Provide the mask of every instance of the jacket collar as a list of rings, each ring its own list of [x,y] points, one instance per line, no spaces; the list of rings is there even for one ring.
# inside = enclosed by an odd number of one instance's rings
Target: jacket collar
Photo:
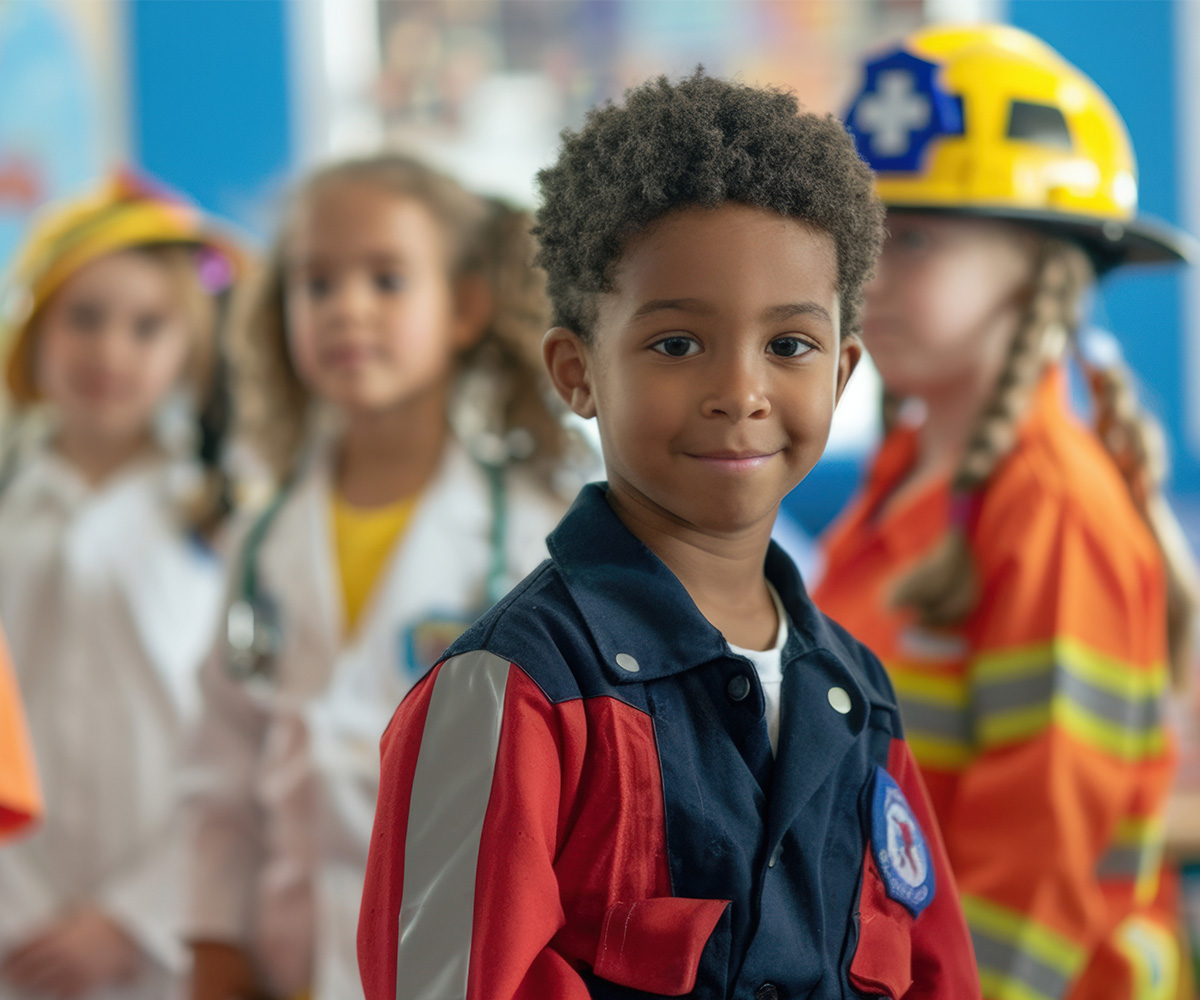
[[[639,683],[670,676],[732,654],[723,636],[699,611],[684,587],[667,566],[623,525],[607,501],[606,483],[586,485],[547,542],[550,554],[599,651],[607,677],[618,683]],[[779,594],[791,623],[783,658],[785,662],[828,643],[827,626],[810,601],[795,565],[773,541],[766,556],[765,573]],[[636,672],[620,666],[630,657],[636,662]]]

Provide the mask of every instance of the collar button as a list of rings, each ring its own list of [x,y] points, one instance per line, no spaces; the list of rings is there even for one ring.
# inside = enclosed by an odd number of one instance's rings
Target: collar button
[[[617,654],[615,658],[616,664],[623,670],[629,673],[636,673],[640,671],[640,666],[637,660],[630,654],[621,652]]]
[[[839,686],[834,686],[829,689],[827,696],[830,706],[838,713],[844,715],[848,714],[851,710],[852,706],[852,701],[848,692],[843,688]]]
[[[735,703],[739,703],[746,699],[750,692],[751,686],[749,679],[745,674],[736,674],[727,682],[726,693],[729,700]]]

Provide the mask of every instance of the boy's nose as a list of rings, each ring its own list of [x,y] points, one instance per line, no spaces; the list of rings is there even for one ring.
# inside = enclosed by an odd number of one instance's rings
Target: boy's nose
[[[711,391],[702,404],[702,413],[706,416],[727,418],[732,421],[760,418],[769,414],[771,407],[761,375],[752,364],[741,361],[730,361],[713,365],[717,375]]]

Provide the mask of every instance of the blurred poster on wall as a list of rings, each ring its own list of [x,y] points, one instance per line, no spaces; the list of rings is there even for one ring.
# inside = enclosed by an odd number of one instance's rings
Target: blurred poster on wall
[[[89,185],[118,155],[121,148],[115,94],[114,11],[119,5],[59,0],[0,0],[0,265],[7,267],[34,213],[41,204]]]
[[[690,0],[381,0],[377,3],[381,61],[375,98],[386,138],[393,144],[420,150],[477,187],[529,202],[535,171],[551,159],[562,127],[580,125],[587,108],[608,99],[618,99],[627,87],[663,73],[675,78],[703,65],[711,74],[791,88],[812,111],[840,111],[852,88],[858,52],[884,38],[895,37],[922,22],[922,0]]]

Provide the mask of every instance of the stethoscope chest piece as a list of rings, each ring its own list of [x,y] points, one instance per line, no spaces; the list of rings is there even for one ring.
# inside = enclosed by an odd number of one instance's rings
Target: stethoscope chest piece
[[[231,677],[244,681],[260,678],[268,680],[282,643],[282,631],[277,610],[273,602],[260,592],[253,601],[242,598],[231,603],[226,619],[227,667]]]

